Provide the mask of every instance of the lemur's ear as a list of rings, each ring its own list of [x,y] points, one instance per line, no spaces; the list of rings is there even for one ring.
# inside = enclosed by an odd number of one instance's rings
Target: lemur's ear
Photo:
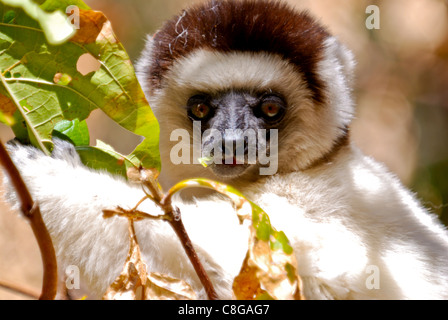
[[[329,36],[324,42],[324,48],[322,58],[318,64],[318,73],[325,84],[327,97],[327,104],[335,113],[335,118],[338,123],[338,127],[342,128],[348,125],[352,119],[354,111],[354,104],[352,96],[352,87],[353,83],[355,62],[352,52],[348,49],[333,36]]]
[[[345,78],[349,86],[353,83],[354,73],[355,68],[356,64],[353,53],[343,44],[334,36],[331,36],[325,40],[326,51],[327,55],[331,56],[338,62],[334,65],[341,67],[341,72]]]

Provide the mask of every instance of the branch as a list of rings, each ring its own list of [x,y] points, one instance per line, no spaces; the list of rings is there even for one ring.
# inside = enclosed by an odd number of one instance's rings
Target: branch
[[[140,169],[139,168],[140,176],[140,180],[148,189],[153,197],[151,197],[147,194],[148,198],[151,198],[154,202],[160,206],[164,213],[164,218],[171,226],[177,235],[188,257],[194,268],[194,269],[206,291],[209,300],[219,300],[218,296],[206,272],[202,265],[191,241],[181,219],[181,215],[179,209],[173,206],[171,200],[172,195],[181,189],[171,189],[165,197],[156,181],[156,177],[151,170]],[[140,201],[134,209],[135,210],[142,201]]]
[[[171,217],[171,219],[167,220],[179,238],[185,251],[191,262],[201,282],[204,287],[207,294],[209,300],[219,300],[218,296],[207,274],[200,261],[192,243],[187,233],[182,221],[180,212],[178,208],[174,208],[170,205],[165,214]]]
[[[30,223],[33,232],[36,238],[40,250],[43,266],[43,281],[41,294],[39,298],[41,300],[51,300],[55,298],[57,290],[57,284],[58,280],[57,275],[57,265],[55,251],[50,236],[42,218],[39,207],[33,200],[18,170],[11,159],[3,144],[0,141],[0,162],[4,167],[16,191],[21,204],[21,211]]]
[[[35,299],[39,299],[39,292],[37,292],[34,289],[21,286],[18,285],[14,283],[9,282],[5,280],[0,280],[0,287],[3,288],[13,291],[13,292],[21,294],[29,297]]]

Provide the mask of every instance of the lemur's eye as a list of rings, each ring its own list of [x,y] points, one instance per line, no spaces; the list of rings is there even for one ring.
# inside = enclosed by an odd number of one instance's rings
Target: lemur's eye
[[[210,106],[209,100],[209,96],[205,95],[195,95],[190,98],[187,103],[189,117],[193,120],[205,120],[209,118],[213,115],[213,110]]]
[[[190,109],[193,116],[198,119],[203,119],[207,117],[209,115],[210,111],[210,107],[207,105],[203,103],[199,103],[195,105]]]
[[[262,113],[269,118],[272,118],[276,116],[281,111],[281,107],[276,103],[270,102],[264,102],[266,103],[262,103],[261,108]]]
[[[255,111],[256,116],[261,117],[270,122],[274,122],[280,120],[285,110],[285,103],[283,99],[276,95],[268,95],[264,97]]]

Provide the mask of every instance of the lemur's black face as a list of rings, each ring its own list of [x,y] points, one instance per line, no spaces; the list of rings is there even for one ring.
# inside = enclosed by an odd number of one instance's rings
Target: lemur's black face
[[[197,94],[189,98],[186,104],[188,117],[201,128],[202,140],[202,154],[206,162],[217,176],[230,178],[241,175],[252,165],[260,164],[260,157],[265,156],[270,152],[270,140],[272,129],[276,131],[286,111],[286,102],[280,94],[272,92],[253,93],[245,90],[230,90],[212,95],[205,93]]]

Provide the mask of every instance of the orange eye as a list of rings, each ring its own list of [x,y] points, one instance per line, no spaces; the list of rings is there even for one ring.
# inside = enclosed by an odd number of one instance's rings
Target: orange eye
[[[281,107],[276,103],[271,102],[267,102],[262,104],[261,109],[262,113],[268,117],[271,118],[271,117],[275,117],[280,111]]]
[[[196,118],[201,119],[205,118],[210,112],[210,107],[207,105],[202,103],[198,103],[200,104],[197,104],[191,108],[191,112]]]

